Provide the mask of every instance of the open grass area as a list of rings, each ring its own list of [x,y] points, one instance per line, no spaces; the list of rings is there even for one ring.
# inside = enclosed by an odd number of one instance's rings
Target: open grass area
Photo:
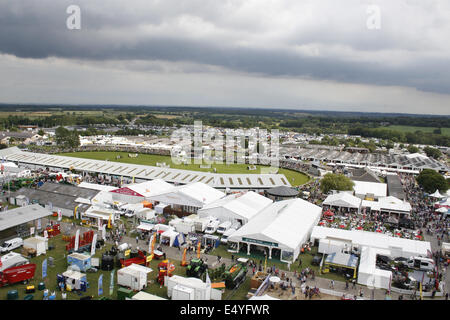
[[[430,133],[432,133],[435,129],[439,129],[436,127],[424,127],[412,126],[396,125],[392,125],[387,127],[388,129],[395,130],[403,132],[415,132],[419,130],[423,132]],[[450,128],[441,128],[441,131],[443,135],[449,135],[450,137]]]
[[[200,168],[200,164],[174,164],[172,161],[170,156],[166,156],[145,154],[140,154],[135,158],[130,158],[127,152],[121,152],[98,151],[94,152],[85,152],[61,153],[60,155],[80,158],[100,160],[107,160],[113,162],[118,162],[154,166],[158,163],[167,163],[171,168],[188,170],[206,172],[213,172],[213,168],[216,168],[216,172],[218,173],[239,174],[259,174],[264,166],[258,165],[256,166],[257,170],[248,170],[246,164],[215,164],[211,165],[211,168]],[[301,185],[309,181],[309,177],[307,175],[292,170],[284,169],[279,169],[279,174],[284,174],[290,183],[294,186]],[[119,160],[116,156],[120,156]]]
[[[289,270],[287,263],[281,261],[277,259],[267,259],[267,268],[274,266],[281,270],[294,272],[295,269],[299,273],[304,269],[308,267],[313,270],[317,276],[328,279],[338,281],[345,281],[345,277],[339,274],[333,273],[320,274],[319,266],[316,266],[311,264],[314,256],[318,254],[317,252],[318,248],[314,246],[311,251],[306,253],[300,254],[297,260],[293,264],[292,263]],[[262,255],[254,254],[253,253],[249,256],[243,252],[236,253],[231,253],[227,251],[227,247],[221,244],[220,246],[211,251],[211,255],[219,255],[225,258],[231,258],[231,255],[233,254],[235,258],[243,257],[244,258],[248,258],[254,260],[258,265],[261,261],[264,266],[264,258]],[[301,261],[301,265],[299,265],[299,258]]]

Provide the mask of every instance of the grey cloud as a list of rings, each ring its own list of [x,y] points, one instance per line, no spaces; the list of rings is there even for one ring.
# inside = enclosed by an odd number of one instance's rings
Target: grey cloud
[[[324,30],[324,25],[313,26],[307,31],[286,30],[287,45],[296,45],[320,43],[326,48],[331,45],[341,44],[353,49],[356,55],[354,59],[337,55],[309,56],[284,47],[268,44],[263,48],[256,46],[245,47],[222,39],[198,39],[187,33],[175,35],[143,35],[138,26],[149,24],[160,26],[176,16],[184,13],[201,17],[225,30],[235,30],[235,26],[229,24],[220,11],[222,7],[213,1],[135,1],[121,7],[118,1],[104,2],[103,6],[96,1],[79,1],[82,11],[82,30],[70,31],[65,26],[67,15],[65,11],[69,4],[78,4],[67,0],[33,2],[21,0],[0,3],[0,52],[23,58],[39,58],[56,57],[80,60],[162,60],[200,65],[210,65],[265,76],[295,77],[342,82],[381,85],[396,85],[412,87],[425,91],[450,94],[450,55],[430,59],[426,54],[421,54],[422,35],[417,35],[418,41],[414,42],[402,38],[402,33],[392,32],[388,28],[371,33],[363,28],[350,32],[343,30]],[[390,63],[363,61],[358,57],[368,51],[398,50],[399,47],[415,53],[413,62],[394,67]],[[237,3],[228,0],[230,6]],[[240,38],[239,32],[235,37]]]

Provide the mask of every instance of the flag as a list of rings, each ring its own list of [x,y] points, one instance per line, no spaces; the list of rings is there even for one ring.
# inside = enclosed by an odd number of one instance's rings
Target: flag
[[[91,245],[91,256],[94,256],[95,255],[96,247],[97,237],[97,233],[95,233],[93,237],[93,239]]]
[[[133,175],[132,179],[132,183],[135,183],[135,177]]]
[[[105,223],[102,227],[102,236],[103,240],[106,240],[106,225]]]
[[[74,209],[74,219],[77,219],[77,210],[79,205],[77,205]]]
[[[114,286],[114,274],[115,270],[113,269],[111,272],[110,276],[110,280],[109,295],[111,296],[113,294]]]
[[[99,296],[103,295],[103,274],[101,274],[98,279],[98,294]]]
[[[60,209],[58,209],[58,217],[57,221],[61,221],[62,219],[62,213]]]
[[[42,278],[43,280],[46,276],[47,278],[47,259],[45,259],[42,263]]]
[[[47,238],[48,238],[48,234],[47,230],[44,230],[44,237]]]
[[[206,272],[206,278],[205,282],[209,287],[211,285],[211,281],[209,276],[208,269]]]
[[[80,231],[79,228],[76,232],[75,238],[75,242],[74,251],[77,251],[78,249],[79,243]]]
[[[267,269],[267,253],[265,256],[264,271],[265,273]]]
[[[197,251],[197,258],[200,259],[201,244],[201,242],[202,241],[198,240]]]
[[[156,234],[153,234],[153,238],[151,246],[151,253],[153,256],[154,250],[154,249],[156,242]]]
[[[111,224],[112,215],[110,215],[108,221],[108,228],[110,229],[112,227]]]

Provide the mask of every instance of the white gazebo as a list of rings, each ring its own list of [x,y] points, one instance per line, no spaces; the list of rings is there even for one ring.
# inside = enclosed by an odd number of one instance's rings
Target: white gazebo
[[[441,195],[439,192],[439,190],[437,190],[432,194],[430,194],[430,197],[432,197],[440,199],[445,198],[445,196]]]

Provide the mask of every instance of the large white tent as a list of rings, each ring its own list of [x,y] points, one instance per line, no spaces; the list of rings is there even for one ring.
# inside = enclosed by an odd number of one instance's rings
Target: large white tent
[[[385,289],[389,289],[390,283],[392,278],[392,272],[387,270],[383,270],[376,267],[376,257],[378,254],[388,256],[391,254],[390,250],[383,249],[379,249],[367,247],[363,247],[361,251],[360,260],[360,264],[358,270],[358,277],[357,282],[362,285],[368,286],[369,288],[372,287]]]
[[[180,208],[185,211],[188,212],[196,213],[198,209],[212,202],[224,197],[226,194],[200,182],[179,186],[173,186],[169,189],[147,197],[148,200],[162,202],[169,205],[173,208],[179,209]]]
[[[243,224],[245,224],[259,212],[273,202],[272,200],[252,191],[243,193],[232,194],[208,204],[198,211],[199,217],[207,217],[211,216],[219,219],[221,222],[226,221],[239,221]]]
[[[172,184],[168,183],[161,179],[154,179],[156,180],[147,181],[140,183],[132,184],[125,186],[121,188],[110,191],[113,195],[113,200],[129,203],[137,203],[149,199],[151,196],[165,192],[174,188]]]
[[[441,195],[439,192],[439,190],[437,190],[432,194],[430,194],[430,197],[439,198],[437,199],[445,198],[445,196]]]
[[[295,261],[300,251],[302,245],[309,240],[312,229],[319,222],[322,212],[322,208],[304,200],[298,199],[285,200],[273,203],[268,206],[259,213],[245,225],[238,230],[229,237],[228,242],[238,244],[237,251],[240,245],[245,243],[247,246],[247,253],[250,254],[251,246],[255,246],[264,247],[269,249],[269,258],[271,258],[273,249],[280,249],[280,261],[290,262]]]
[[[361,181],[353,181],[354,185],[353,189],[356,197],[363,199],[370,195],[373,195],[375,200],[381,197],[386,197],[387,195],[387,184],[385,183],[380,183]]]
[[[354,208],[359,208],[359,207],[361,203],[361,199],[350,194],[346,192],[342,192],[334,194],[328,196],[323,203],[323,205],[334,206],[332,207]]]
[[[311,241],[321,241],[322,239],[331,240],[337,243],[341,242],[345,244],[349,243],[354,247],[361,248],[365,246],[373,248],[384,249],[389,250],[392,257],[401,257],[408,258],[412,256],[427,256],[428,252],[431,252],[431,247],[430,242],[393,237],[381,233],[377,233],[359,230],[347,230],[334,228],[330,228],[319,226],[315,226],[312,231],[311,237]]]

